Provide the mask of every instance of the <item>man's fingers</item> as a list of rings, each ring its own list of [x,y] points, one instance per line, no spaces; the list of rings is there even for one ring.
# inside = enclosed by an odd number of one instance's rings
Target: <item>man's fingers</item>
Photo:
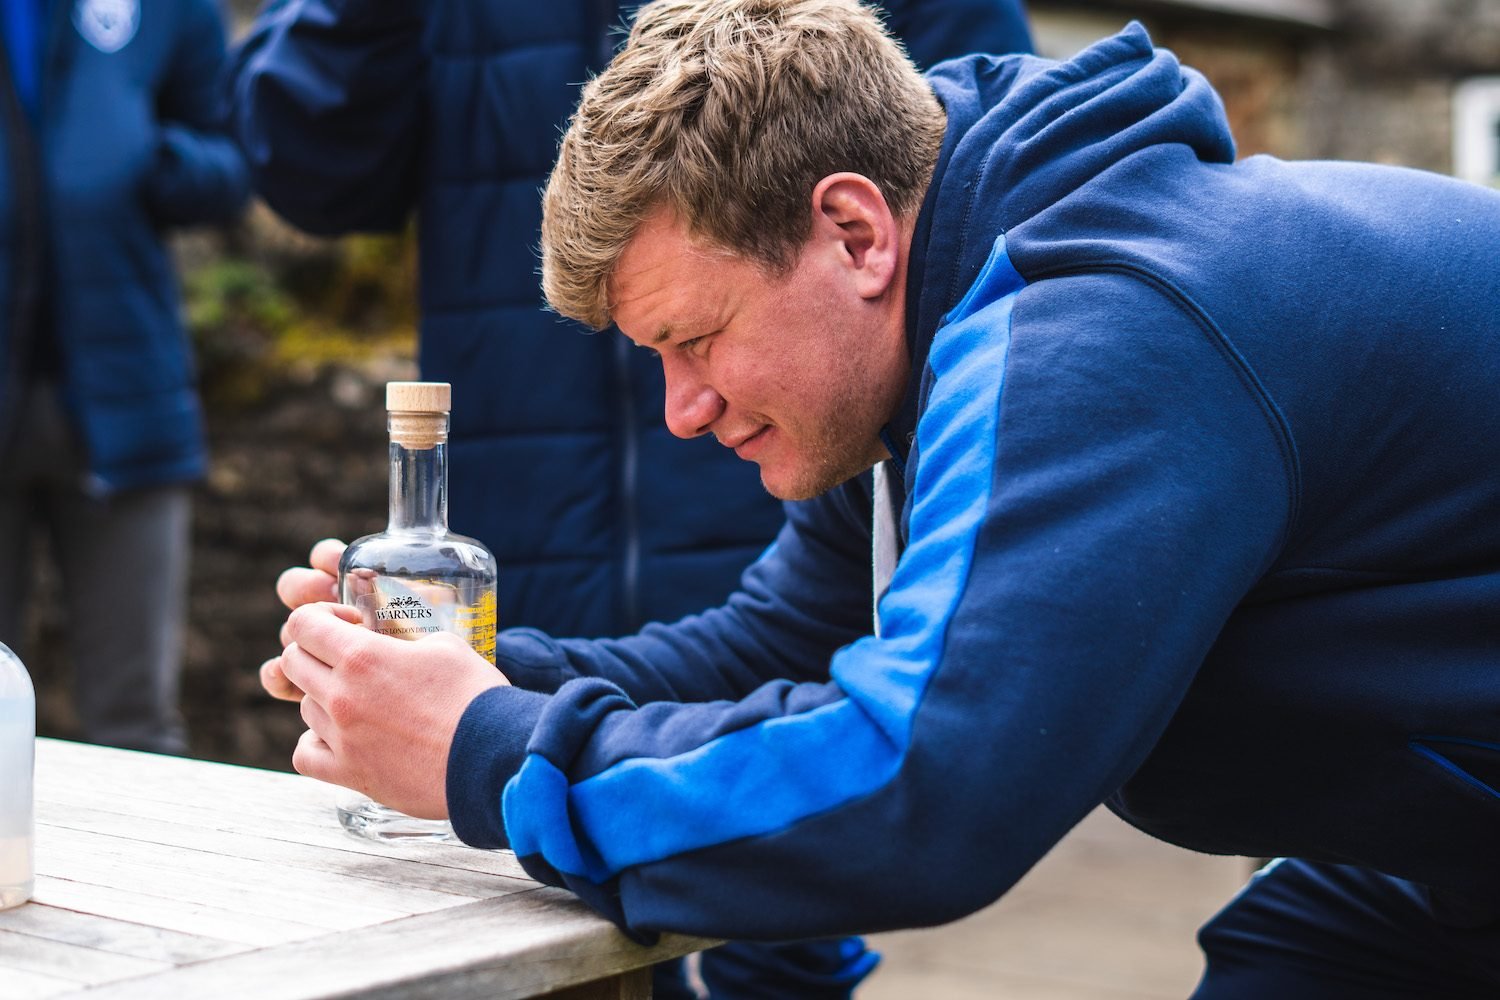
[[[351,624],[358,625],[364,625],[364,619],[359,609],[345,604],[333,604],[328,607],[329,612]]]
[[[287,679],[282,669],[280,656],[264,662],[260,669],[260,678],[263,688],[272,696],[280,700],[299,701],[303,698],[303,691]]]
[[[285,570],[278,578],[275,589],[278,597],[286,607],[293,609],[310,603],[338,601],[337,576],[320,569],[296,567]]]
[[[331,680],[332,668],[325,662],[308,652],[297,641],[287,646],[280,658],[281,672],[287,681],[306,694],[320,701],[326,701],[328,686]]]
[[[303,698],[300,704],[300,714],[308,729],[332,748],[336,741],[330,741],[334,731],[332,719],[321,705],[312,698]]]
[[[338,617],[353,624],[364,624],[363,616],[359,610],[347,605],[335,604],[330,606],[330,610]],[[291,634],[290,620],[284,621],[279,631],[279,638],[283,649],[294,641]]]
[[[359,611],[349,606],[327,603],[304,605],[293,610],[286,621],[285,637],[307,653],[328,665],[345,665],[353,658],[361,656],[371,640],[398,641],[385,638],[363,627]]]
[[[276,581],[276,592],[282,603],[293,611],[280,630],[283,654],[262,664],[260,674],[263,687],[276,698],[301,702],[301,715],[309,727],[300,739],[291,759],[294,769],[317,780],[340,783],[339,766],[332,747],[319,733],[333,733],[332,720],[319,702],[332,680],[332,668],[319,653],[331,658],[352,640],[346,630],[361,625],[359,610],[338,604],[338,564],[346,546],[338,539],[325,539],[313,545],[308,566],[285,570]],[[314,649],[306,648],[310,640]]]
[[[302,734],[292,756],[293,767],[298,773],[323,781],[337,783],[337,763],[331,748],[311,729]]]
[[[309,563],[311,567],[336,578],[338,574],[338,566],[343,553],[347,547],[343,542],[337,539],[330,538],[319,541],[315,544],[310,552]]]

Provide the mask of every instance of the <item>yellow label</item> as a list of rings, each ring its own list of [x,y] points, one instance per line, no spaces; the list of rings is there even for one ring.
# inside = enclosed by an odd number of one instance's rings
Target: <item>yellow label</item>
[[[480,599],[471,605],[457,609],[454,618],[455,631],[466,638],[472,648],[493,665],[496,657],[497,609],[496,594],[488,590]]]

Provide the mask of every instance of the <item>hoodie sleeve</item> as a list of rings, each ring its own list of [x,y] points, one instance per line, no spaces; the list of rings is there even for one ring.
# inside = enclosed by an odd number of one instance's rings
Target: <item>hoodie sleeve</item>
[[[497,664],[514,686],[492,690],[471,704],[460,722],[450,755],[447,784],[449,813],[462,839],[477,847],[505,846],[499,791],[522,765],[537,716],[553,701],[542,694],[591,690],[660,712],[675,703],[713,703],[722,708],[768,684],[779,690],[795,680],[815,686],[827,682],[830,657],[839,648],[869,631],[871,616],[868,483],[857,482],[816,501],[787,505],[787,521],[778,539],[744,575],[740,588],[723,607],[668,625],[651,624],[639,635],[617,640],[555,640],[531,628],[504,631],[497,642]]]
[[[652,624],[629,638],[600,640],[556,640],[530,628],[503,632],[497,646],[497,663],[514,685],[550,693],[570,679],[587,676],[610,680],[635,702],[737,700],[772,679],[826,680],[828,660],[834,650],[868,632],[871,620],[869,535],[870,501],[867,475],[818,500],[785,504],[787,520],[776,541],[743,575],[739,590],[722,606],[669,625]]]
[[[225,61],[224,25],[212,0],[187,0],[171,61],[159,86],[157,97],[159,134],[156,161],[145,182],[145,197],[155,219],[169,225],[229,222],[243,209],[249,197],[249,177],[244,161],[233,141],[223,132],[221,119],[216,110],[216,85]]]
[[[912,60],[924,70],[946,60],[976,53],[1001,55],[1033,52],[1033,44],[1027,20],[1018,0],[883,0],[877,6],[884,10],[887,26],[904,45]]]
[[[417,0],[280,0],[267,5],[236,52],[226,81],[232,128],[248,160],[255,189],[277,213],[307,232],[331,236],[352,231],[393,231],[401,228],[414,205],[425,120],[425,79],[424,4]]]
[[[565,682],[550,696],[514,691],[516,726],[531,730],[524,752],[490,774],[490,795],[503,779],[503,823],[489,822],[535,877],[569,887],[638,938],[666,929],[718,937],[787,939],[931,924],[958,918],[993,901],[1139,766],[1175,710],[1229,614],[1274,557],[1294,513],[1294,468],[1287,434],[1254,378],[1208,323],[1165,293],[1137,278],[1107,273],[1056,279],[1026,288],[1006,260],[1003,239],[980,281],[939,330],[930,358],[933,381],[917,432],[909,543],[880,607],[881,637],[863,636],[833,653],[826,678],[770,681],[737,702],[637,704],[612,683],[591,676]],[[456,743],[449,776],[484,759]],[[505,732],[504,705],[475,706]],[[795,564],[777,584],[794,587]]]

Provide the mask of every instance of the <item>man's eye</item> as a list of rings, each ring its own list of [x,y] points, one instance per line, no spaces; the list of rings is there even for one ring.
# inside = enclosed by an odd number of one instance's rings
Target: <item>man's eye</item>
[[[677,340],[675,349],[697,357],[702,357],[708,349],[708,340],[713,334],[706,333],[699,337],[690,337],[686,340]]]

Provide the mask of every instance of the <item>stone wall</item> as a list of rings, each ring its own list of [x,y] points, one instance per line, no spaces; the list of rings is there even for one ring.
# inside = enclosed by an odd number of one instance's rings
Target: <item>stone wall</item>
[[[1453,92],[1457,83],[1471,76],[1500,74],[1500,4],[1486,0],[1342,0],[1340,29],[1310,56],[1304,82],[1302,112],[1309,156],[1359,159],[1403,165],[1446,173],[1453,171]]]
[[[1453,171],[1453,87],[1467,77],[1500,74],[1500,4],[1492,0],[1334,0],[1334,18],[1327,30],[1204,12],[1203,5],[1159,0],[1137,5],[1118,0],[1033,0],[1028,4],[1040,43],[1059,35],[1072,47],[1117,28],[1129,16],[1141,17],[1156,43],[1173,50],[1187,64],[1202,71],[1221,94],[1242,156],[1266,152],[1286,158],[1336,158],[1391,163],[1446,173]]]

